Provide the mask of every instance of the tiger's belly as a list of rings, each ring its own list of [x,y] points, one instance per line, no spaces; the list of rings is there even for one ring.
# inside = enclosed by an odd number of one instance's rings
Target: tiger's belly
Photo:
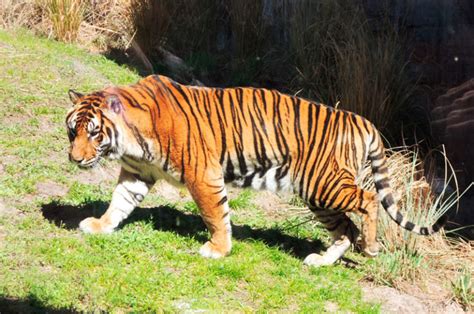
[[[243,175],[237,176],[232,180],[229,180],[229,182],[236,186],[241,187],[250,187],[256,190],[260,190],[265,189],[274,192],[278,192],[293,193],[294,189],[291,180],[289,171],[282,166],[277,166],[264,170],[259,169],[247,171],[247,173]]]
[[[247,171],[243,175],[239,173],[224,173],[225,183],[243,188],[248,187],[257,190],[267,190],[274,192],[293,193],[294,189],[291,179],[289,170],[287,166],[278,165],[265,169],[247,167]],[[138,174],[142,178],[151,182],[155,182],[159,180],[163,180],[176,187],[183,187],[184,185],[180,180],[181,175],[169,170],[165,172],[160,164],[148,163],[124,157],[121,161],[122,167],[129,172]]]

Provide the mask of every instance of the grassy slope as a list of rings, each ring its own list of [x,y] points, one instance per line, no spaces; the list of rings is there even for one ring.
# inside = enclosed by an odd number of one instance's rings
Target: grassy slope
[[[140,210],[121,230],[110,236],[85,236],[75,228],[82,217],[105,210],[114,182],[107,180],[94,184],[80,179],[87,175],[68,163],[66,153],[68,144],[63,121],[68,107],[67,90],[72,87],[80,91],[89,91],[101,88],[108,84],[125,84],[138,80],[137,75],[99,56],[92,56],[75,47],[36,38],[24,32],[10,34],[0,31],[0,200],[9,208],[17,208],[0,215],[0,304],[24,303],[47,309],[58,308],[84,310],[165,310],[180,311],[187,309],[280,310],[312,311],[336,304],[340,310],[359,312],[378,312],[378,306],[364,303],[357,283],[361,276],[357,271],[341,266],[319,269],[311,269],[303,266],[301,257],[295,257],[302,246],[314,245],[305,239],[313,237],[327,239],[321,231],[302,227],[285,230],[281,228],[289,221],[268,221],[260,209],[248,200],[249,192],[244,192],[233,204],[235,212],[236,238],[231,256],[220,260],[203,259],[196,253],[207,235],[192,203],[180,202],[169,204],[153,192],[143,205],[151,210]],[[62,197],[53,197],[40,191],[37,185],[46,182]],[[61,224],[57,221],[66,213],[70,219]]]

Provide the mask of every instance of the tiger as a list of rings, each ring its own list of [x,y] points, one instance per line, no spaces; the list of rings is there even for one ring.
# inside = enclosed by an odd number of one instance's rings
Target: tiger
[[[73,104],[66,117],[67,131],[70,143],[69,160],[82,168],[93,168],[103,158],[118,160],[121,166],[120,174],[109,207],[100,218],[90,217],[81,221],[79,227],[84,233],[112,233],[143,200],[157,180],[163,179],[174,185],[185,186],[199,208],[201,216],[210,233],[210,239],[200,247],[199,253],[206,258],[220,258],[229,254],[232,248],[230,210],[226,187],[230,183],[240,187],[291,193],[299,196],[331,235],[332,241],[324,254],[311,253],[303,260],[304,264],[312,266],[330,265],[338,261],[351,246],[358,243],[363,254],[374,258],[381,248],[377,239],[377,224],[379,201],[388,214],[400,227],[421,235],[430,235],[441,229],[446,221],[445,215],[428,227],[422,227],[406,219],[399,210],[390,185],[384,145],[380,133],[372,123],[357,114],[270,89],[247,87],[221,88],[183,85],[165,76],[153,75],[141,79],[136,84],[120,87],[115,85],[86,95],[69,89],[69,97]],[[363,189],[356,184],[356,179],[367,160],[371,163],[376,192]],[[350,212],[361,216],[361,231],[349,216]]]

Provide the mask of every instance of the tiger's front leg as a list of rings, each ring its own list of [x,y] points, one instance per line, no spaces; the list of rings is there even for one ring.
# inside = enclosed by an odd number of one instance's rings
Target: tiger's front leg
[[[205,175],[200,178],[187,178],[186,184],[193,198],[200,209],[201,217],[209,230],[212,238],[202,246],[199,252],[202,256],[210,258],[218,258],[223,257],[229,254],[231,250],[231,234],[230,211],[228,204],[227,195],[222,175],[219,170],[213,171],[208,169]]]
[[[144,198],[153,184],[145,182],[139,179],[137,175],[133,174],[122,168],[117,185],[112,196],[112,200],[107,210],[100,218],[90,217],[85,219],[80,222],[79,227],[83,232],[96,234],[101,233],[111,233],[122,221],[128,217],[135,208]]]

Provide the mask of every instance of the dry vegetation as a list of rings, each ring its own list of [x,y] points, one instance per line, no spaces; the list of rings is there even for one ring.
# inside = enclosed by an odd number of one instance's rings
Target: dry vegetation
[[[350,1],[284,1],[267,4],[262,0],[229,1],[163,0],[159,1],[143,0],[100,0],[0,0],[0,24],[4,27],[27,27],[41,34],[67,42],[76,41],[92,50],[103,52],[111,48],[117,48],[134,57],[146,73],[158,71],[188,82],[197,79],[207,84],[230,85],[250,85],[273,87],[333,105],[339,103],[342,108],[359,113],[373,121],[383,132],[398,136],[401,123],[393,123],[403,117],[408,120],[407,109],[414,91],[414,84],[407,77],[401,40],[388,21],[380,23],[374,32],[363,10]]]
[[[129,24],[127,16],[128,1],[114,0],[97,1],[71,0],[0,0],[0,24],[3,29],[24,27],[32,29],[35,33],[66,42],[77,42],[93,50],[105,51],[108,47],[119,45],[123,47],[126,40],[130,38]]]

